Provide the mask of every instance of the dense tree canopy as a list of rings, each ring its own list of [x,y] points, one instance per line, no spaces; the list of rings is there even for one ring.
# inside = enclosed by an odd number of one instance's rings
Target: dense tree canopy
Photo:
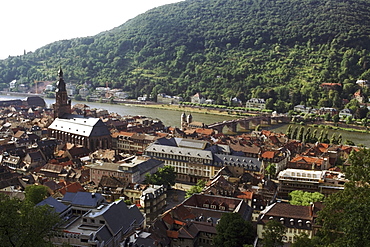
[[[174,172],[174,168],[170,166],[165,166],[161,168],[159,168],[157,172],[151,175],[149,174],[146,175],[146,182],[150,184],[163,185],[167,187],[170,187],[175,184],[176,177],[176,173]]]
[[[214,239],[215,246],[224,247],[239,247],[245,244],[253,244],[253,230],[252,226],[250,222],[243,219],[240,214],[234,213],[226,213],[222,215],[219,223],[216,226],[217,234]]]
[[[350,168],[346,173],[346,177],[353,181],[345,183],[345,189],[329,196],[325,201],[325,206],[323,210],[319,211],[319,217],[316,222],[322,225],[318,235],[320,238],[323,245],[326,246],[330,244],[330,246],[369,246],[370,240],[370,228],[367,220],[370,218],[370,205],[369,166],[369,149],[363,149],[357,152],[352,152],[349,158]]]
[[[49,194],[48,189],[46,186],[40,185],[32,185],[25,188],[25,194],[26,200],[27,200],[36,205],[38,203],[45,199],[46,199]]]
[[[11,199],[3,194],[0,194],[0,240],[1,246],[8,247],[33,247],[52,246],[47,241],[49,235],[54,227],[60,220],[59,216],[47,206],[36,206],[31,202],[27,200],[25,201],[21,201],[17,199]]]
[[[208,98],[216,99],[218,104],[228,104],[231,97],[237,96],[243,99],[258,97],[268,99],[268,107],[282,113],[301,103],[310,106],[341,106],[343,98],[350,100],[353,94],[358,88],[355,82],[359,79],[370,79],[369,54],[370,17],[368,13],[370,9],[370,0],[337,1],[295,0],[278,1],[272,0],[261,1],[251,0],[187,0],[181,2],[156,8],[134,18],[120,26],[92,37],[58,41],[22,56],[11,57],[0,62],[0,89],[6,87],[9,82],[15,79],[31,84],[41,80],[54,80],[56,67],[63,66],[66,81],[82,85],[87,82],[93,86],[107,85],[127,91],[134,97],[145,94],[155,97],[159,93],[179,95],[188,100],[195,92],[201,92]],[[319,87],[322,82],[330,82],[341,83],[340,87],[329,90]],[[369,93],[369,89],[363,89],[365,100]]]
[[[319,202],[323,201],[324,197],[324,195],[318,192],[311,193],[309,192],[305,192],[300,190],[296,190],[289,193],[290,198],[289,203],[293,205],[298,205],[307,206],[315,202]]]
[[[279,222],[275,220],[271,220],[266,223],[264,229],[262,242],[263,246],[274,247],[282,246],[283,245],[282,238],[285,232],[285,227]]]

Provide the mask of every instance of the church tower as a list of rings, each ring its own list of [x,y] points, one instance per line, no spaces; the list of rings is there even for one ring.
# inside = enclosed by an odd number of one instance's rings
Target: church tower
[[[61,68],[60,68],[58,72],[59,79],[57,83],[56,96],[56,101],[54,105],[54,118],[63,118],[64,113],[65,114],[71,114],[71,102],[68,98],[66,89],[66,85],[63,78],[63,72]]]

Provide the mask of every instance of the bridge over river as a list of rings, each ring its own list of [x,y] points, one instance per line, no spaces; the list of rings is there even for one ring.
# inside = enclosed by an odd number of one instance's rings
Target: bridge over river
[[[227,121],[219,122],[207,125],[209,127],[208,128],[216,130],[218,133],[222,133],[225,126],[228,128],[228,131],[233,132],[237,132],[238,127],[242,129],[248,130],[253,129],[257,126],[260,125],[270,125],[276,123],[289,123],[291,119],[286,115],[277,115],[279,116],[271,115],[264,115],[262,116],[254,116],[250,117],[231,120]]]

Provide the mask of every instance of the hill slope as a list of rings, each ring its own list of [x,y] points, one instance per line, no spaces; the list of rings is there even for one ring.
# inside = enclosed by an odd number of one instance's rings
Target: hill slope
[[[0,62],[0,87],[14,79],[32,82],[36,80],[55,80],[57,67],[62,66],[67,80],[81,84],[90,80],[94,86],[104,85],[108,82],[110,86],[130,91],[133,98],[143,94],[154,95],[160,92],[171,94],[179,94],[186,98],[199,91],[209,98],[217,99],[218,103],[226,103],[230,97],[238,96],[242,99],[253,97],[271,98],[268,102],[269,107],[282,111],[300,103],[308,105],[340,106],[340,98],[350,98],[356,89],[354,81],[358,79],[370,79],[369,63],[370,7],[370,0],[321,0],[188,0],[153,9],[112,30],[90,37],[55,42],[23,56],[9,58]],[[321,91],[318,85],[323,82],[338,82],[343,84],[343,90],[338,92]]]

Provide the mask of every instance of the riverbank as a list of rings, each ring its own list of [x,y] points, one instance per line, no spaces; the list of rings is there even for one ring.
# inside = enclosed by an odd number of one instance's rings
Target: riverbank
[[[239,118],[259,115],[258,113],[244,112],[237,111],[228,109],[220,109],[208,107],[191,106],[187,105],[181,105],[163,104],[152,103],[148,104],[138,104],[134,106],[143,107],[157,109],[162,109],[167,110],[184,112],[191,113],[209,114],[214,115],[225,116]]]

